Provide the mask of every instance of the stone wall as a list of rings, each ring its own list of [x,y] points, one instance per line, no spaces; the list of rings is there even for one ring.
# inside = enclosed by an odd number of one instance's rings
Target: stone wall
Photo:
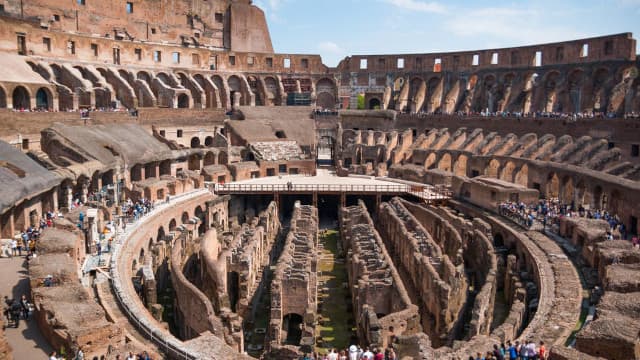
[[[292,314],[303,320],[300,324],[301,336],[301,341],[300,345],[313,346],[315,342],[315,331],[317,308],[317,269],[318,213],[316,208],[296,202],[294,208],[291,220],[290,231],[287,237],[271,283],[271,312],[268,335],[269,339],[269,350],[277,352],[284,348],[288,348],[295,354],[301,355],[301,350],[294,346],[282,346],[290,328],[284,328],[285,317],[292,321]]]
[[[340,228],[343,247],[347,252],[347,267],[354,308],[354,313],[358,327],[359,340],[370,347],[386,348],[391,345],[394,338],[400,335],[411,335],[421,331],[420,316],[417,306],[413,304],[385,247],[363,202],[359,201],[359,205],[340,209]]]
[[[467,282],[464,273],[464,263],[455,264],[442,250],[432,237],[406,208],[400,199],[395,198],[390,203],[384,203],[379,207],[377,227],[394,262],[397,266],[413,302],[419,306],[422,319],[422,326],[424,330],[430,337],[435,346],[443,345],[450,339],[466,300]]]

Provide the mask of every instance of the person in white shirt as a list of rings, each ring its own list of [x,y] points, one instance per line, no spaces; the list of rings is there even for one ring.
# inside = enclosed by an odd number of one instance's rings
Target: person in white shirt
[[[336,360],[338,359],[338,355],[335,349],[331,349],[330,353],[328,355],[328,360]]]
[[[373,356],[374,356],[372,352],[370,351],[368,347],[367,347],[363,354],[362,354],[360,359],[365,360],[373,360]]]
[[[355,345],[351,345],[349,348],[349,360],[358,360],[358,349]]]

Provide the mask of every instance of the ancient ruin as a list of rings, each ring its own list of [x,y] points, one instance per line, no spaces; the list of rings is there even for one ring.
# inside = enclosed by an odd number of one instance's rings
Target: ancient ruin
[[[146,351],[153,359],[298,359],[306,354],[348,349],[349,345],[395,352],[399,359],[466,359],[508,341],[545,343],[549,359],[640,359],[640,253],[638,235],[640,212],[640,64],[631,32],[521,47],[443,53],[347,56],[335,68],[324,65],[319,55],[275,53],[264,12],[249,0],[95,1],[7,0],[0,4],[0,66],[0,107],[0,225],[2,261],[12,265],[28,252],[27,276],[35,321],[27,324],[61,355],[71,358],[81,348],[87,358],[108,359]],[[0,330],[0,358],[15,358],[10,336],[15,328]]]

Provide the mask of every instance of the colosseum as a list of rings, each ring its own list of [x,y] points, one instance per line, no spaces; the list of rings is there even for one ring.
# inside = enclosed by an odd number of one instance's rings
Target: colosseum
[[[490,352],[534,351],[554,360],[640,359],[640,81],[636,39],[629,33],[518,47],[456,52],[347,56],[335,67],[326,66],[319,55],[274,53],[265,13],[250,0],[25,0],[0,0],[0,239],[4,325],[0,335],[0,359],[82,359],[135,359],[218,359],[319,360],[334,350],[352,360],[368,349],[383,354],[374,359],[465,359]]]

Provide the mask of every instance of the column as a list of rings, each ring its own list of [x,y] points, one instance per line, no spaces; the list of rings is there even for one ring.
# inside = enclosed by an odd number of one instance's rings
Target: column
[[[52,190],[52,195],[51,193],[52,199],[52,207],[51,211],[56,213],[59,207],[59,201],[58,196],[59,194],[58,189],[57,187]]]
[[[88,199],[88,193],[89,185],[88,180],[86,180],[82,182],[81,187],[81,199],[80,199],[82,203],[86,203]]]
[[[67,205],[67,209],[71,209],[73,202],[73,189],[71,186],[67,186],[64,191],[66,192],[67,202],[66,207]]]

